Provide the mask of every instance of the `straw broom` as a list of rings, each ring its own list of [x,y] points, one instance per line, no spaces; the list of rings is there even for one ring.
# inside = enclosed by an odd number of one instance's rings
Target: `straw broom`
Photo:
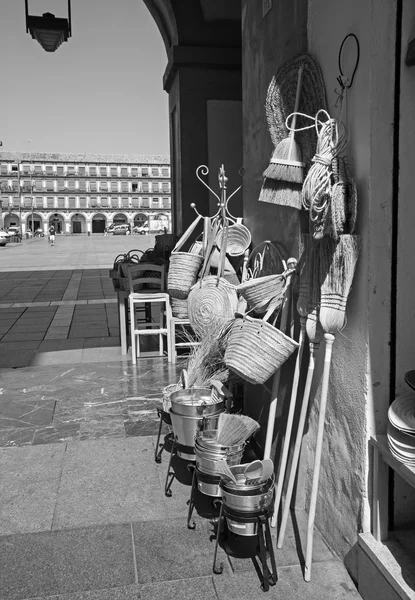
[[[293,119],[290,133],[288,137],[277,144],[275,148],[269,165],[263,174],[264,178],[259,197],[259,201],[288,206],[299,209],[302,209],[302,190],[301,186],[304,179],[304,164],[302,161],[301,149],[295,140],[295,129],[302,81],[303,65],[299,66]]]
[[[302,184],[304,177],[302,157],[301,150],[295,139],[296,114],[298,110],[302,81],[303,65],[300,65],[298,72],[297,87],[296,91],[293,121],[289,136],[278,144],[275,148],[271,159],[270,164],[264,173],[264,177],[276,180]]]
[[[319,480],[325,417],[332,352],[336,332],[342,329],[345,323],[345,308],[353,279],[359,252],[360,242],[359,236],[351,235],[341,235],[338,242],[326,237],[319,244],[321,292],[320,322],[325,332],[324,337],[326,342],[318,425],[312,486],[307,529],[307,535],[304,576],[305,581],[310,581],[311,573],[314,526]]]

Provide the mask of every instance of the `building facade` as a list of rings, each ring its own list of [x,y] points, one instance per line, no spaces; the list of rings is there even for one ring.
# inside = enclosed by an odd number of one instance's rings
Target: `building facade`
[[[41,228],[46,233],[52,223],[58,233],[72,234],[101,233],[112,224],[128,224],[132,227],[147,224],[151,233],[166,229],[171,232],[171,193],[169,156],[73,154],[0,152],[1,227],[20,226],[23,233]]]

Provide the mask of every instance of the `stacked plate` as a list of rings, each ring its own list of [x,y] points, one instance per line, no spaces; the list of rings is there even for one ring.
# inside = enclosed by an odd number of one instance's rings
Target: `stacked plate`
[[[388,418],[389,420],[387,433],[388,445],[391,452],[399,461],[410,466],[415,467],[415,392],[410,392],[396,398],[388,410]]]

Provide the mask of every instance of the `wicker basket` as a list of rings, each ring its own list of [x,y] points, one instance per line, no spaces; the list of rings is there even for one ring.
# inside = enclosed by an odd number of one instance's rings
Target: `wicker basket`
[[[182,299],[171,298],[171,303],[172,313],[173,317],[180,319],[188,319],[188,300],[186,299],[182,300]]]
[[[297,342],[263,319],[257,319],[245,315],[244,317],[236,318],[232,326],[224,358],[225,365],[243,379],[253,384],[263,384],[275,373],[290,356],[298,346]]]
[[[168,275],[168,281],[167,285],[169,294],[172,298],[181,299],[186,299],[189,294],[191,288],[196,281],[197,276],[204,261],[203,256],[195,253],[178,251],[188,239],[202,217],[199,215],[182,236],[171,253]]]
[[[264,314],[272,301],[280,300],[280,303],[276,305],[276,309],[282,301],[284,296],[286,281],[284,274],[276,274],[252,279],[238,285],[237,292],[247,301],[249,308],[253,310],[258,314]]]
[[[228,322],[233,319],[237,308],[238,300],[235,285],[228,283],[223,277],[209,276],[204,278],[193,286],[188,298],[188,312],[190,324],[197,337],[201,337],[214,328],[220,328]]]
[[[237,256],[242,255],[249,246],[251,242],[251,234],[247,227],[239,223],[235,223],[227,228],[226,253],[231,256]],[[216,244],[220,250],[222,242],[224,229],[222,229],[218,234],[216,238]]]

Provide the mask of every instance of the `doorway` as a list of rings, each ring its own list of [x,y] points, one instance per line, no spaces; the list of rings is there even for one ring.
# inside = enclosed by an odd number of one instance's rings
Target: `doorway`
[[[81,222],[79,221],[73,221],[72,228],[72,233],[75,234],[80,234],[81,232]]]

